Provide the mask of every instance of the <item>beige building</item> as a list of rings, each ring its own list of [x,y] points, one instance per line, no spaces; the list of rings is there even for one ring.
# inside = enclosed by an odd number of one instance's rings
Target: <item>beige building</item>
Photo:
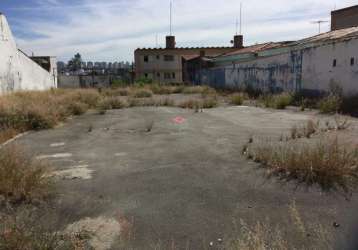
[[[166,36],[166,48],[149,48],[137,49],[135,52],[135,65],[136,79],[142,79],[144,78],[153,80],[154,82],[165,83],[182,83],[184,78],[183,75],[183,63],[187,60],[200,56],[216,56],[237,50],[239,48],[243,48],[243,37],[240,35],[234,36],[233,47],[208,47],[186,48],[177,48],[175,45],[175,36]]]

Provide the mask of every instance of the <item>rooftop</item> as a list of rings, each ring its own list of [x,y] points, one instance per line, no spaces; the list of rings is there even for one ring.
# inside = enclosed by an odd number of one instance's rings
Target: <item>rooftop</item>
[[[232,47],[223,46],[219,46],[217,47],[183,47],[169,48],[171,49],[165,48],[138,48],[135,50],[152,50],[156,51],[173,50],[194,50],[215,49],[235,49]]]
[[[358,9],[358,5],[354,5],[356,6],[351,6],[349,7],[336,10],[335,10],[330,13],[334,14],[335,13],[347,11],[353,9]]]
[[[352,27],[348,28],[331,31],[314,36],[300,40],[297,41],[298,44],[302,44],[313,43],[331,41],[341,40],[345,40],[350,39],[354,37],[358,37],[358,27]]]

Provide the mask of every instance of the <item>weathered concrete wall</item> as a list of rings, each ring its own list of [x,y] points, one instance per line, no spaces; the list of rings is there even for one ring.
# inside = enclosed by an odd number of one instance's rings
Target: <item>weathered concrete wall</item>
[[[343,90],[344,94],[347,95],[358,93],[358,37],[346,40],[327,43],[318,43],[314,46],[295,46],[284,52],[276,53],[273,51],[267,51],[264,56],[242,60],[222,63],[220,62],[214,63],[214,68],[206,68],[194,73],[194,84],[205,84],[217,87],[226,88],[242,88],[245,86],[250,85],[265,91],[290,91],[288,92],[303,90],[317,94],[330,91],[332,86],[340,86]]]
[[[58,78],[58,87],[61,88],[80,88],[101,87],[109,87],[113,81],[118,80],[122,80],[121,76],[115,75],[96,75],[92,76],[90,75],[82,76],[74,75],[76,76],[70,75],[71,76],[63,75],[59,75]]]
[[[292,52],[289,53],[262,58],[252,61],[234,64],[225,68],[226,86],[233,88],[240,88],[249,85],[265,90],[277,91],[281,90],[290,91],[294,91],[298,88],[300,80],[301,64],[302,61],[300,53]]]
[[[337,84],[342,87],[345,94],[349,94],[358,93],[358,38],[349,40],[312,48],[306,49],[303,52],[302,86],[303,89],[314,91],[329,91],[331,84]],[[336,66],[333,65],[334,60],[336,60]],[[351,65],[351,60],[353,60],[353,65]]]
[[[37,64],[22,52],[18,50],[14,39],[11,32],[10,28],[4,15],[0,14],[0,94],[18,90],[43,90],[51,88],[56,88],[56,80],[52,75]]]

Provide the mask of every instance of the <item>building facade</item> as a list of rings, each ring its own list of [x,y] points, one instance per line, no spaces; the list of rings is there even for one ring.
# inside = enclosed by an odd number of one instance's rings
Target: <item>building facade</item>
[[[201,55],[212,56],[216,56],[236,50],[242,47],[242,36],[235,36],[234,43],[235,47],[211,47],[189,48],[179,48],[175,46],[175,36],[166,36],[166,48],[160,48],[138,49],[135,52],[135,71],[136,79],[149,79],[159,83],[182,83],[185,79],[184,73],[185,74],[183,65],[186,61]]]
[[[191,77],[196,84],[205,84],[217,87],[242,89],[248,86],[266,91],[286,91],[290,92],[301,91],[305,91],[314,94],[318,94],[329,91],[333,86],[340,86],[346,95],[354,94],[358,93],[358,27],[342,29],[329,32],[305,39],[293,42],[269,43],[251,46],[227,54],[212,58],[202,58],[210,61],[209,66],[196,70]],[[197,64],[196,60],[192,60],[189,64]]]

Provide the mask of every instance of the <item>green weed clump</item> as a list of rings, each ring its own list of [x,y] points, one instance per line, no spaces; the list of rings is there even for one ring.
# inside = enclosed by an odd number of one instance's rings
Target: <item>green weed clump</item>
[[[230,103],[233,105],[241,106],[245,100],[246,99],[244,95],[240,93],[236,93],[230,96]]]
[[[263,102],[264,106],[268,108],[280,109],[284,109],[292,103],[293,99],[290,93],[283,93],[282,94],[274,95],[266,95],[262,97],[261,98],[261,102]]]
[[[325,114],[333,113],[337,113],[340,109],[342,102],[342,101],[341,97],[333,95],[331,95],[324,98],[318,103],[318,107],[321,113],[327,113]]]

